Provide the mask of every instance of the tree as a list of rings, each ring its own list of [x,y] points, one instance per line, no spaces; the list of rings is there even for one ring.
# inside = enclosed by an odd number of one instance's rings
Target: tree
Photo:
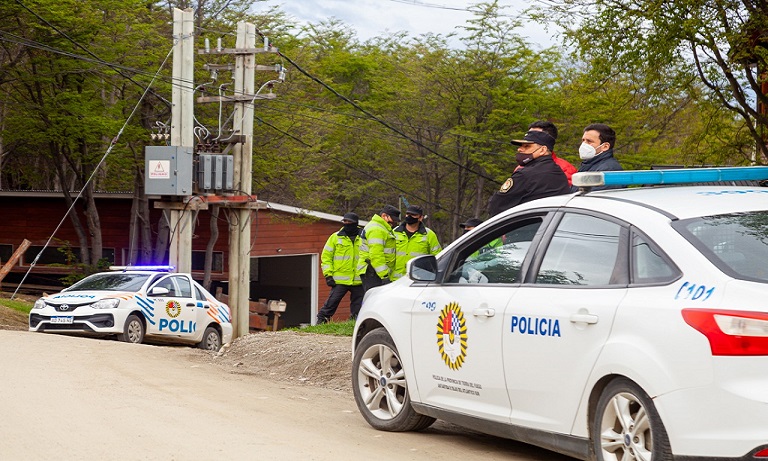
[[[765,137],[768,132],[768,113],[756,106],[766,107],[768,96],[764,94],[768,59],[768,4],[758,0],[683,0],[670,2],[651,0],[547,0],[540,12],[540,18],[556,16],[583,60],[589,64],[591,80],[595,82],[608,82],[617,78],[626,82],[634,82],[648,94],[648,102],[654,105],[654,99],[683,92],[701,104],[714,104],[734,114],[731,120],[740,120],[738,125],[731,124],[730,145],[736,148],[728,163],[756,162],[761,163],[768,161],[768,148]],[[718,117],[718,125],[730,125],[725,115]],[[745,137],[753,142],[745,142]]]

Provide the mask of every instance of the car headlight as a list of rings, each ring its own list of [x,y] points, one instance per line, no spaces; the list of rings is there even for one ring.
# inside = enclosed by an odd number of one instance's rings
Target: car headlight
[[[43,309],[45,306],[46,305],[44,300],[42,299],[44,298],[39,298],[34,304],[33,308],[31,309]]]
[[[120,299],[110,298],[108,299],[103,299],[91,304],[91,307],[95,309],[108,309],[115,308],[119,305]]]

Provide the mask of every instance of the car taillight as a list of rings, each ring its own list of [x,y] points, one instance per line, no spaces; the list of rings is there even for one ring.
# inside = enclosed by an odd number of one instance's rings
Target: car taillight
[[[768,313],[712,309],[699,309],[691,308],[682,310],[684,321],[708,338],[713,355],[730,356],[768,355]]]

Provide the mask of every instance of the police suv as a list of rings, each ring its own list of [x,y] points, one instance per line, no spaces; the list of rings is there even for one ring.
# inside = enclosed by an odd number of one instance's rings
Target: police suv
[[[450,245],[437,256],[422,256],[409,262],[407,278],[367,292],[355,329],[352,383],[358,409],[369,424],[382,431],[424,430],[437,418],[496,435],[516,439],[580,459],[604,461],[729,460],[768,460],[768,186],[768,167],[579,173],[572,180],[582,191],[525,203],[490,219]],[[590,185],[643,185],[611,190],[589,191]],[[706,184],[673,186],[674,182]]]
[[[173,268],[166,266],[147,267],[113,267],[115,271],[93,274],[56,294],[45,296],[37,300],[29,315],[29,331],[97,335],[101,336],[116,335],[122,341],[141,344],[145,338],[195,344],[200,348],[215,351],[232,340],[231,312],[227,305],[217,300],[188,274],[167,272]]]

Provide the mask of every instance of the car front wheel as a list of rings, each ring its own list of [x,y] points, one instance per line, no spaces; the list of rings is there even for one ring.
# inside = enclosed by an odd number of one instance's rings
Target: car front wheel
[[[621,378],[613,381],[606,386],[598,401],[591,429],[593,449],[596,461],[668,461],[673,459],[668,438],[660,417],[650,397],[638,386],[628,379]]]
[[[388,431],[412,431],[424,429],[432,424],[436,419],[415,412],[410,403],[405,374],[393,340],[384,328],[378,328],[367,334],[356,348],[353,363],[352,376],[354,397],[360,412],[369,424],[376,429]]]
[[[202,349],[216,352],[220,349],[222,345],[222,341],[221,336],[216,328],[210,326],[206,328],[206,329],[202,339],[200,343],[197,344],[198,348]]]
[[[139,344],[143,341],[145,332],[144,325],[141,319],[135,314],[128,315],[128,317],[124,326],[123,334],[118,335],[118,339],[121,341],[130,343]]]

